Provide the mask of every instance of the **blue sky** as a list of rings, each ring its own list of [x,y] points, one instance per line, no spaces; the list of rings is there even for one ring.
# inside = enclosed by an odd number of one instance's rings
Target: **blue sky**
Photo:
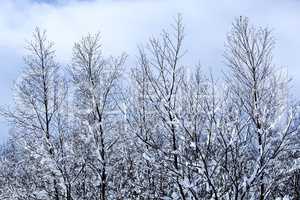
[[[129,54],[128,67],[133,66],[136,53],[137,45],[145,42],[150,36],[157,35],[161,29],[167,27],[178,13],[182,13],[186,29],[185,47],[188,51],[185,61],[188,66],[200,62],[205,69],[211,68],[218,75],[225,69],[223,62],[223,53],[226,34],[230,29],[231,24],[235,17],[242,15],[249,17],[252,23],[272,28],[276,41],[276,47],[274,53],[274,61],[277,66],[287,67],[289,74],[293,79],[292,83],[292,90],[296,96],[300,86],[300,36],[300,1],[294,0],[177,0],[91,0],[87,1],[65,0],[1,0],[0,5],[0,90],[1,98],[0,105],[4,106],[12,104],[13,95],[12,94],[13,84],[24,67],[22,57],[27,53],[24,49],[26,39],[30,39],[33,30],[37,26],[47,30],[49,39],[55,42],[57,60],[63,65],[70,63],[73,43],[86,33],[101,31],[105,54],[119,54],[124,51]],[[7,137],[8,127],[4,121],[0,119],[0,140],[4,141]]]

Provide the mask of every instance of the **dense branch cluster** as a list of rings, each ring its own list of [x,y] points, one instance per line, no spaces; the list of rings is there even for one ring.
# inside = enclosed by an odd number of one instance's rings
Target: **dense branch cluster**
[[[234,22],[231,31],[228,35],[224,55],[227,67],[224,79],[221,84],[216,82],[212,75],[207,75],[197,66],[185,66],[182,58],[186,53],[183,45],[185,33],[181,17],[178,17],[170,32],[163,31],[159,38],[151,38],[145,46],[139,47],[136,64],[125,70],[126,55],[104,57],[99,34],[88,35],[74,44],[72,61],[65,69],[55,61],[55,53],[52,43],[47,40],[45,32],[36,29],[27,47],[29,53],[25,58],[26,67],[21,77],[16,83],[15,96],[15,106],[11,109],[2,109],[1,113],[10,123],[12,127],[9,141],[1,148],[0,161],[0,199],[17,200],[146,200],[158,199],[167,200],[198,200],[203,199],[226,200],[247,200],[300,199],[300,169],[299,113],[298,106],[288,96],[288,78],[282,69],[273,66],[272,57],[274,42],[271,32],[267,29],[250,25],[247,18],[241,17]]]

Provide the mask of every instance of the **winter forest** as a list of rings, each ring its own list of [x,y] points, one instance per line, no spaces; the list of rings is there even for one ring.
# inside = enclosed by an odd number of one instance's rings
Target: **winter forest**
[[[126,65],[127,54],[104,57],[100,33],[86,35],[74,44],[72,58],[66,67],[58,63],[55,54],[55,46],[44,30],[36,28],[31,39],[26,44],[27,55],[24,55],[24,68],[20,78],[15,83],[13,107],[2,106],[0,114],[9,124],[11,128],[9,139],[0,149],[0,200],[205,200],[300,200],[300,135],[298,128],[300,124],[298,102],[291,98],[289,78],[283,69],[274,65],[272,59],[275,42],[270,29],[251,24],[247,17],[239,17],[233,22],[224,47],[224,62],[226,66],[223,70],[222,80],[216,81],[214,74],[205,72],[199,65],[187,66],[182,60],[188,51],[184,47],[185,38],[184,19],[179,15],[171,26],[162,31],[158,37],[152,37],[137,49],[136,62],[130,66]]]

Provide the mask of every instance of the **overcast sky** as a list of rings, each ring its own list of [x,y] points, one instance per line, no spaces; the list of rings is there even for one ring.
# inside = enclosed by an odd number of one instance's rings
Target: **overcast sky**
[[[65,65],[70,62],[73,44],[82,36],[88,33],[101,32],[105,55],[112,54],[116,55],[126,51],[129,55],[128,67],[133,64],[136,53],[137,45],[145,43],[150,36],[158,35],[161,29],[168,27],[178,12],[183,15],[186,31],[185,47],[188,51],[186,59],[187,64],[195,64],[199,61],[205,69],[211,68],[217,74],[226,69],[223,63],[224,60],[222,56],[226,35],[230,29],[234,18],[241,15],[249,17],[252,23],[271,28],[276,39],[276,45],[274,59],[276,65],[288,68],[289,75],[293,78],[292,89],[296,97],[300,87],[300,1],[294,0],[191,0],[76,0],[0,0],[0,102],[1,106],[12,104],[12,91],[14,83],[24,67],[22,59],[26,53],[24,49],[25,41],[31,39],[32,32],[36,26],[47,30],[48,38],[54,42],[58,61]],[[0,124],[0,141],[7,139],[8,126],[1,119]]]

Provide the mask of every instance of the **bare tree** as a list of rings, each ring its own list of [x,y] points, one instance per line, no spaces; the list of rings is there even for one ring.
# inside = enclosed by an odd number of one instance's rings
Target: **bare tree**
[[[247,134],[249,134],[248,141],[248,151],[252,152],[247,162],[251,163],[251,167],[248,171],[248,178],[246,182],[246,189],[242,195],[243,198],[250,189],[257,186],[257,192],[250,195],[262,200],[267,199],[270,194],[272,189],[282,175],[277,168],[281,166],[279,160],[282,155],[292,147],[291,143],[296,130],[291,125],[294,120],[294,114],[288,106],[287,87],[287,79],[280,74],[272,64],[272,50],[274,46],[274,41],[270,31],[265,28],[257,28],[250,26],[247,18],[240,17],[233,25],[232,31],[228,37],[227,48],[225,56],[231,71],[228,75],[228,82],[230,89],[237,101],[239,101],[248,123]],[[274,162],[278,162],[275,167]]]
[[[55,53],[53,49],[53,44],[47,40],[45,32],[41,31],[37,28],[33,35],[33,40],[27,44],[27,48],[30,54],[24,58],[27,67],[22,76],[16,85],[16,107],[13,111],[7,110],[3,110],[3,115],[7,117],[14,125],[18,134],[16,139],[21,138],[19,141],[29,153],[34,155],[34,161],[36,166],[31,166],[38,172],[44,174],[41,181],[49,184],[50,188],[46,185],[37,186],[42,190],[46,191],[50,197],[58,200],[65,195],[64,189],[60,187],[60,183],[61,173],[57,161],[57,153],[54,144],[54,139],[58,134],[55,121],[58,112],[64,99],[66,92],[64,80],[59,76],[59,66],[55,61]],[[49,172],[50,176],[45,175]],[[37,199],[39,198],[37,194]]]
[[[225,57],[228,67],[225,73],[225,80],[216,81],[212,73],[208,75],[198,67],[185,66],[183,62],[184,50],[184,27],[180,14],[169,32],[164,30],[159,37],[150,39],[146,45],[139,48],[136,66],[127,71],[123,69],[126,58],[125,53],[118,57],[104,56],[99,34],[89,34],[74,44],[72,62],[68,67],[69,74],[65,75],[56,61],[52,43],[47,40],[46,34],[38,29],[34,32],[32,41],[28,43],[29,55],[25,57],[26,69],[16,84],[15,97],[15,107],[11,109],[2,109],[1,113],[13,126],[8,144],[0,148],[0,198],[14,200],[70,200],[81,199],[85,200],[132,199],[150,200],[155,199],[193,200],[208,199],[221,200],[232,199],[237,200],[258,199],[262,200],[291,198],[299,199],[300,180],[299,175],[299,136],[298,131],[300,120],[299,106],[290,100],[288,93],[288,78],[283,70],[274,66],[272,59],[274,40],[269,29],[251,26],[247,18],[241,17],[234,22],[226,43]],[[68,77],[72,80],[68,83],[64,80]]]
[[[108,181],[109,166],[110,152],[118,137],[113,131],[110,113],[115,107],[112,97],[117,82],[120,76],[121,68],[124,63],[126,57],[124,54],[118,58],[112,58],[105,59],[102,54],[102,50],[99,33],[94,35],[90,35],[83,37],[81,41],[75,44],[73,51],[73,62],[71,68],[71,73],[73,78],[73,82],[75,86],[75,94],[77,99],[76,103],[78,108],[81,122],[84,128],[88,131],[87,136],[91,140],[89,144],[92,150],[91,155],[88,155],[88,165],[99,177],[99,182],[100,186],[98,198],[103,200],[107,198],[109,188]]]

